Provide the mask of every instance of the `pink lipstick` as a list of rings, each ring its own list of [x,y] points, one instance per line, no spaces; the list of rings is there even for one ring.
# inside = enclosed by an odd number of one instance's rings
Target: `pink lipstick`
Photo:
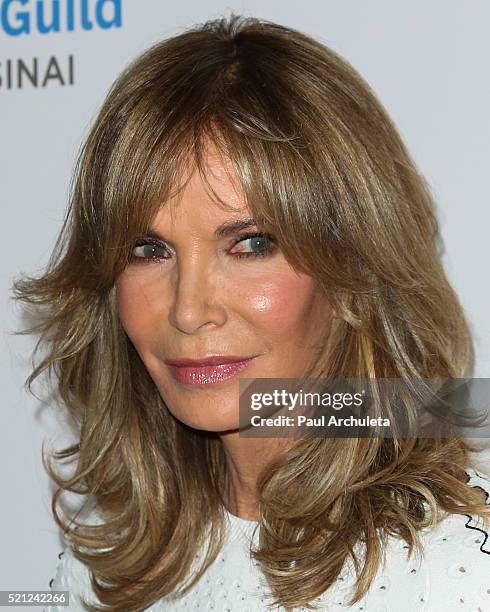
[[[220,355],[201,359],[172,359],[166,361],[172,375],[179,382],[187,385],[202,386],[220,383],[233,377],[246,367],[256,356],[246,358],[231,356],[218,356]]]

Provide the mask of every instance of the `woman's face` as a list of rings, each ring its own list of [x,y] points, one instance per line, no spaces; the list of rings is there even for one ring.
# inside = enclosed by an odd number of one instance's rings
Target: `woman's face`
[[[187,425],[202,430],[221,432],[238,429],[239,378],[297,378],[311,364],[320,339],[330,325],[331,310],[316,279],[293,270],[275,244],[259,237],[250,238],[258,229],[252,225],[240,230],[223,231],[223,226],[251,217],[236,182],[230,178],[214,149],[210,149],[207,160],[207,179],[219,196],[232,207],[231,211],[220,209],[212,200],[196,170],[172,208],[163,205],[150,226],[154,236],[143,238],[147,245],[136,242],[131,263],[116,280],[117,304],[122,324],[172,414]],[[240,364],[181,367],[168,365],[167,360],[187,359],[200,360],[210,356],[224,356],[239,359],[253,358]]]

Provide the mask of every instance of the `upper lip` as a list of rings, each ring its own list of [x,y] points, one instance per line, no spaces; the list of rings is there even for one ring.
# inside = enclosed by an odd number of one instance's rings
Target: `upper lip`
[[[215,355],[204,358],[198,359],[182,358],[178,358],[165,360],[165,364],[183,367],[183,366],[194,367],[200,367],[212,365],[217,365],[238,362],[253,358],[254,356],[247,357],[241,356],[219,355]]]

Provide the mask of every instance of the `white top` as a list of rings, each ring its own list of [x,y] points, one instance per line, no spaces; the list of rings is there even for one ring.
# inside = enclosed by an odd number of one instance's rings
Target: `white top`
[[[425,553],[421,560],[415,550],[411,559],[407,561],[407,546],[404,541],[390,537],[386,555],[386,564],[382,565],[368,593],[362,600],[350,607],[346,603],[353,591],[355,576],[351,562],[347,563],[336,584],[321,597],[312,602],[321,610],[335,611],[396,612],[490,612],[490,539],[483,529],[482,518],[465,515],[450,515],[431,531],[425,529],[420,533]],[[160,599],[146,610],[155,611],[191,612],[207,610],[218,612],[255,612],[285,609],[276,607],[267,608],[265,579],[257,563],[252,560],[247,549],[252,538],[255,547],[258,543],[258,523],[237,517],[227,512],[227,536],[222,551],[192,591],[179,600],[171,601],[169,597]],[[70,607],[51,606],[44,612],[76,612],[84,610],[79,599],[81,594],[93,603],[98,603],[91,589],[89,573],[85,565],[77,561],[68,545],[60,554],[55,576],[50,584],[51,590],[68,590],[70,594]],[[466,469],[471,485],[483,488],[487,493],[487,504],[489,504],[490,478],[486,473]]]

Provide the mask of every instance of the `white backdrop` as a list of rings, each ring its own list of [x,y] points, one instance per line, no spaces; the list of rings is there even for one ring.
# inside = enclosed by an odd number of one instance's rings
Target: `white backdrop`
[[[62,543],[50,514],[51,487],[41,465],[41,442],[51,440],[59,447],[68,440],[61,413],[29,396],[21,387],[29,371],[33,340],[11,335],[21,324],[18,311],[8,294],[14,276],[21,272],[34,274],[46,263],[61,224],[75,155],[111,83],[127,62],[153,42],[172,35],[197,22],[234,12],[262,17],[305,31],[344,55],[369,82],[393,118],[419,168],[427,178],[436,200],[446,249],[444,259],[447,273],[459,294],[472,325],[476,344],[476,376],[490,377],[490,295],[488,285],[490,207],[487,173],[490,166],[490,39],[488,32],[490,5],[487,0],[412,0],[408,2],[388,0],[304,0],[300,3],[269,0],[233,2],[183,0],[175,4],[157,0],[73,0],[74,14],[69,13],[70,1],[0,0],[0,179],[3,217],[0,268],[3,293],[2,377],[1,446],[3,496],[1,505],[0,590],[48,589]],[[49,32],[53,6],[60,8],[59,22]],[[44,11],[44,24],[36,18],[36,4]],[[37,63],[37,78],[26,76],[26,69],[33,73]],[[20,59],[26,65],[18,82]]]

